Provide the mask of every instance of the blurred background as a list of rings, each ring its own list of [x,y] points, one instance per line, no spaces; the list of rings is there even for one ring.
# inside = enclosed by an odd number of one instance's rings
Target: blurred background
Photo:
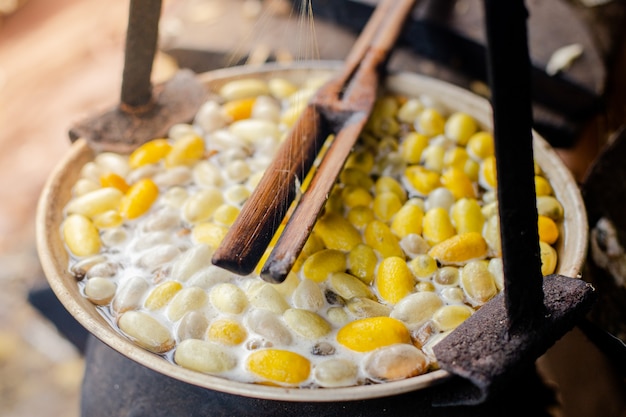
[[[84,367],[80,351],[61,334],[48,318],[28,302],[29,292],[47,286],[36,253],[34,221],[39,194],[49,174],[70,146],[67,130],[77,121],[115,105],[119,98],[129,0],[0,0],[0,417],[58,416],[71,417],[79,415],[80,388]],[[340,28],[332,22],[345,17],[333,15],[334,2],[319,0],[320,14],[327,18],[315,22],[316,33],[303,33],[302,39],[283,34],[298,29],[302,35],[303,17],[293,16],[288,0],[164,0],[160,47],[153,73],[154,82],[166,79],[181,65],[200,71],[233,64],[309,58],[343,59],[363,18],[356,15],[354,21],[343,20]],[[581,62],[569,75],[584,93],[579,99],[602,99],[615,104],[590,111],[573,123],[568,114],[538,106],[538,120],[545,121],[550,132],[563,133],[559,151],[578,180],[582,179],[590,163],[615,129],[626,120],[624,81],[610,79],[615,66],[624,69],[623,29],[615,38],[615,29],[624,19],[624,7],[605,13],[612,18],[603,22],[591,36],[597,43],[599,65],[593,62],[593,51],[588,49]],[[391,67],[406,68],[461,84],[479,93],[485,93],[485,86],[472,72],[438,65],[403,48],[392,60]],[[413,45],[418,52],[429,54],[424,45]],[[470,27],[460,35],[471,39]],[[442,40],[430,38],[429,47]],[[611,95],[604,95],[610,80]],[[548,55],[540,57],[544,64],[550,59]]]
[[[47,416],[79,416],[79,392],[83,369],[83,361],[76,348],[58,333],[55,327],[27,302],[28,291],[46,285],[36,254],[34,220],[38,196],[49,173],[69,147],[68,128],[76,120],[106,103],[115,103],[120,82],[128,1],[66,0],[0,0],[0,160],[0,310],[0,415],[8,417]]]

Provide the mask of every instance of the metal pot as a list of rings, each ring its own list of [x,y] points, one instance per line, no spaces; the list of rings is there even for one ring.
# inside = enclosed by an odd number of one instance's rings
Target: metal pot
[[[37,216],[37,241],[39,254],[43,268],[51,287],[64,306],[88,331],[107,345],[131,360],[161,374],[200,388],[238,396],[267,400],[312,403],[366,400],[397,395],[423,389],[447,380],[450,376],[446,371],[439,370],[408,379],[380,384],[341,388],[303,389],[247,384],[200,373],[180,367],[155,354],[138,347],[115,330],[90,302],[80,293],[74,277],[67,272],[68,256],[60,235],[60,227],[63,217],[62,209],[70,197],[71,186],[76,180],[82,166],[93,158],[94,154],[84,140],[78,140],[53,172],[46,184],[40,199]],[[579,276],[586,255],[588,230],[585,209],[577,185],[569,171],[544,139],[535,134],[534,139],[535,158],[552,184],[557,197],[564,207],[565,216],[557,249],[559,257],[557,273],[572,277]],[[488,101],[460,88],[434,79],[411,73],[395,73],[385,79],[385,88],[409,96],[430,95],[452,109],[470,113],[481,125],[491,127],[491,108]],[[280,76],[297,82],[317,74],[335,72],[340,64],[331,62],[303,62],[289,66],[273,64],[256,67],[241,67],[217,70],[199,75],[200,80],[211,90],[216,91],[223,84],[234,79],[253,76],[263,78]]]

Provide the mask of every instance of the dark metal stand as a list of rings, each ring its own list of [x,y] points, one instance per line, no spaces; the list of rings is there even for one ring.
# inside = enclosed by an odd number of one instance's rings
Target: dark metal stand
[[[263,400],[222,393],[187,384],[155,372],[128,359],[91,336],[87,340],[86,367],[82,393],[81,412],[82,417],[170,417],[174,416],[233,417],[293,417],[297,416],[318,417],[345,416],[356,417],[410,416],[431,417],[482,417],[510,415],[549,416],[548,406],[555,403],[554,395],[540,380],[534,369],[530,369],[517,381],[524,389],[508,389],[498,400],[478,406],[432,408],[432,401],[441,394],[454,389],[454,383],[447,383],[427,389],[396,396],[362,401],[307,403]]]
[[[45,287],[31,291],[28,301],[56,326],[60,333],[73,343],[84,356],[86,365],[81,392],[81,417],[222,417],[294,417],[298,416],[317,417],[407,417],[411,416],[428,417],[500,417],[506,415],[521,415],[537,417],[550,417],[548,409],[557,404],[555,394],[539,377],[534,366],[522,372],[516,380],[516,386],[503,389],[498,398],[477,406],[433,407],[434,404],[465,382],[453,379],[427,389],[390,397],[360,401],[307,403],[264,400],[245,397],[209,390],[182,382],[151,370],[125,357],[91,335],[67,312],[50,288]]]

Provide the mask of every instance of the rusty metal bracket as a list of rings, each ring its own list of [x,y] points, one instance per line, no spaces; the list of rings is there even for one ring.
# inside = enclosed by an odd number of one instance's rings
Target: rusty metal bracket
[[[153,87],[151,80],[152,67],[157,47],[158,27],[161,10],[161,0],[131,0],[126,41],[121,98],[119,105],[101,114],[87,118],[71,128],[69,134],[71,141],[84,137],[95,151],[111,151],[126,153],[149,140],[165,135],[171,126],[177,123],[191,121],[197,110],[206,97],[205,89],[190,70],[179,71],[174,77],[163,84]]]

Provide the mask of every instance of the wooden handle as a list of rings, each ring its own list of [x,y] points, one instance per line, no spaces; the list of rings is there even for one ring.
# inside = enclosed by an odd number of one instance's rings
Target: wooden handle
[[[303,195],[291,216],[281,235],[261,271],[261,277],[268,282],[278,283],[283,282],[295,263],[307,240],[338,176],[362,129],[367,120],[368,113],[354,114],[347,125],[343,127],[334,139],[314,175],[308,189]]]
[[[305,108],[303,115],[292,129],[289,136],[281,146],[260,182],[247,200],[241,213],[237,218],[213,256],[212,262],[216,265],[243,275],[251,273],[258,263],[285,216],[296,194],[296,184],[301,182],[313,163],[329,132],[325,128],[320,116],[314,106],[310,105]]]
[[[253,271],[285,217],[294,198],[297,181],[301,181],[311,168],[325,140],[330,133],[336,133],[350,125],[350,137],[344,146],[344,150],[323,179],[314,183],[324,183],[319,193],[306,198],[308,208],[299,211],[303,222],[290,222],[290,239],[282,239],[282,244],[286,243],[288,252],[279,257],[283,267],[270,268],[277,272],[263,274],[269,281],[281,282],[289,271],[284,269],[291,266],[300,252],[328,195],[328,190],[333,184],[373,105],[378,79],[375,75],[386,59],[401,30],[403,22],[414,4],[414,0],[384,0],[376,8],[363,32],[353,47],[340,74],[324,86],[311,101],[279,150],[275,158],[212,258],[214,264],[240,274],[247,275]],[[359,124],[353,123],[357,114],[360,119]],[[347,137],[348,129],[345,134],[337,136]],[[309,190],[315,187],[312,183]],[[329,150],[324,158],[328,158]],[[337,149],[337,144],[331,147]]]

